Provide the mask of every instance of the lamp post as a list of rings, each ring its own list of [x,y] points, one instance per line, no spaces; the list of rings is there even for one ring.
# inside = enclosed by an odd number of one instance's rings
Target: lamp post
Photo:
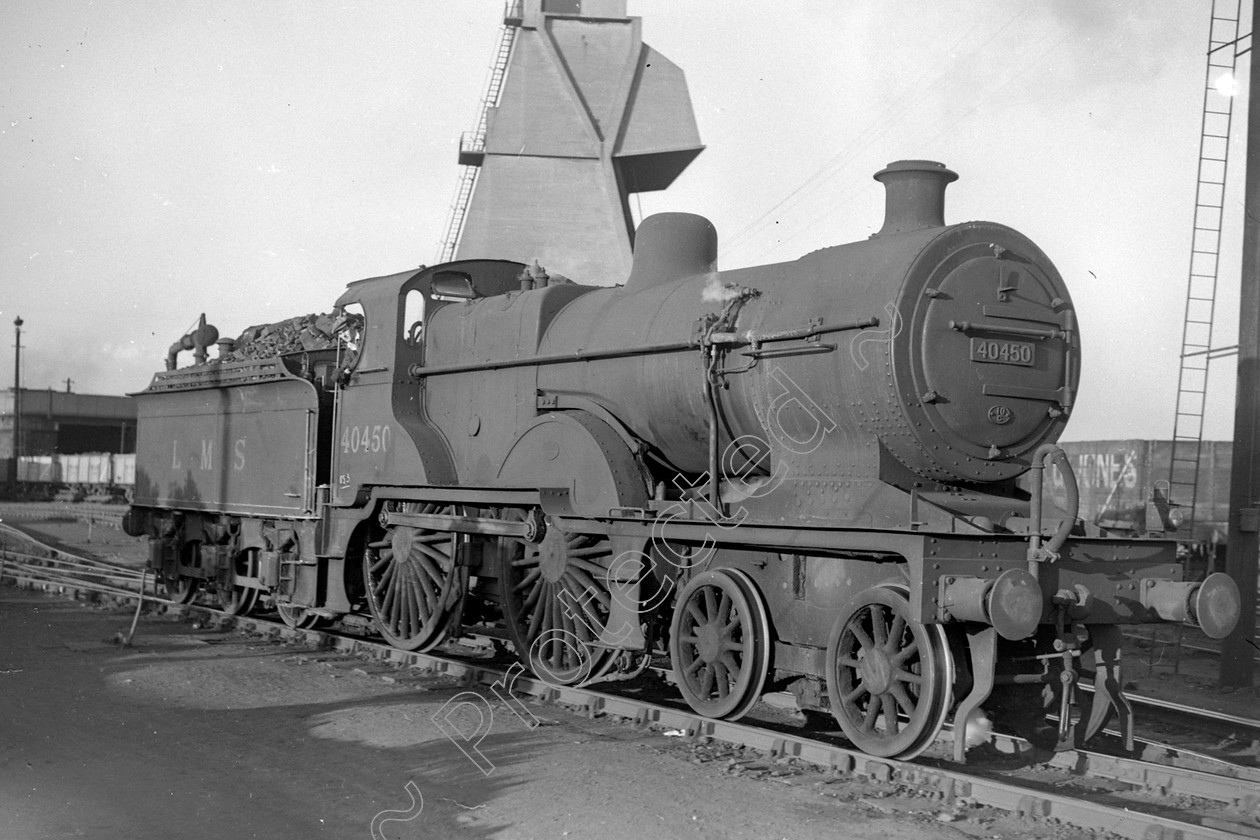
[[[21,452],[21,397],[20,374],[21,332],[23,321],[19,315],[14,321],[16,338],[15,339],[14,395],[13,408],[13,433],[11,479],[16,485],[19,478],[19,460]]]

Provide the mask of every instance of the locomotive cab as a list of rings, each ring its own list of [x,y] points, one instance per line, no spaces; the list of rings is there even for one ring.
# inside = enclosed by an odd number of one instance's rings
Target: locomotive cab
[[[425,366],[426,348],[431,342],[428,325],[440,308],[480,297],[503,294],[519,289],[522,264],[495,260],[468,260],[351,283],[336,303],[337,313],[362,311],[361,346],[354,350],[352,364],[346,367],[337,393],[332,458],[332,504],[341,506],[365,504],[373,487],[454,483],[455,477],[447,445],[426,420],[423,392],[409,370]]]

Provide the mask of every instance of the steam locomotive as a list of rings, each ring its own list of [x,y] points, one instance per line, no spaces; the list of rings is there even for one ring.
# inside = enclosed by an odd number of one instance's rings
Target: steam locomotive
[[[958,176],[937,162],[899,160],[875,175],[886,189],[885,225],[868,240],[827,248],[787,263],[718,272],[716,232],[704,217],[673,212],[644,219],[637,232],[631,274],[620,287],[585,286],[517,262],[464,260],[351,283],[335,304],[337,340],[329,347],[234,363],[208,359],[206,328],[182,338],[169,363],[140,394],[135,498],[125,527],[150,538],[151,562],[173,600],[187,601],[205,586],[234,614],[268,603],[295,627],[329,619],[365,623],[398,648],[426,651],[471,629],[506,639],[528,669],[551,683],[572,684],[631,677],[667,655],[681,697],[701,716],[737,719],[769,690],[791,691],[802,710],[831,714],[848,739],[869,754],[906,758],[922,753],[949,720],[964,721],[983,704],[1045,728],[1044,703],[1057,704],[1061,724],[1046,735],[1058,746],[1089,741],[1114,713],[1130,741],[1133,721],[1120,677],[1120,626],[1182,621],[1222,638],[1237,622],[1240,598],[1228,576],[1184,582],[1176,558],[1175,517],[1161,498],[1150,504],[1151,535],[1139,539],[1078,521],[1071,467],[1054,443],[1071,414],[1079,376],[1080,340],[1070,296],[1054,266],[1029,238],[995,222],[943,223],[944,188]],[[1054,462],[1068,483],[1066,511],[1049,504],[1040,476]],[[1095,691],[1076,708],[1082,660],[1092,664]],[[180,346],[196,350],[197,364],[176,368]]]

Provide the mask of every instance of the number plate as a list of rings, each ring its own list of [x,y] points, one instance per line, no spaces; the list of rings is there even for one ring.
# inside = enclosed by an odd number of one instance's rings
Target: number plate
[[[1035,346],[1030,343],[972,337],[971,342],[971,359],[974,361],[1025,366],[1033,366],[1035,362]]]

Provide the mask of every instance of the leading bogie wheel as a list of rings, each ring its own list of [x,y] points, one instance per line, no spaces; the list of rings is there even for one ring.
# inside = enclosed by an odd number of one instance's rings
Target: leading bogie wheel
[[[827,687],[832,712],[847,738],[863,751],[881,757],[908,759],[921,754],[933,741],[943,724],[952,697],[953,661],[943,629],[938,625],[927,626],[913,619],[906,595],[897,587],[875,587],[858,594],[843,607],[830,635],[826,666]]]
[[[722,569],[702,573],[691,579],[677,598],[670,632],[670,650],[676,684],[690,707],[706,717],[733,720],[743,716],[759,699],[767,676],[771,643],[768,617],[760,596],[750,578],[738,570]]]

